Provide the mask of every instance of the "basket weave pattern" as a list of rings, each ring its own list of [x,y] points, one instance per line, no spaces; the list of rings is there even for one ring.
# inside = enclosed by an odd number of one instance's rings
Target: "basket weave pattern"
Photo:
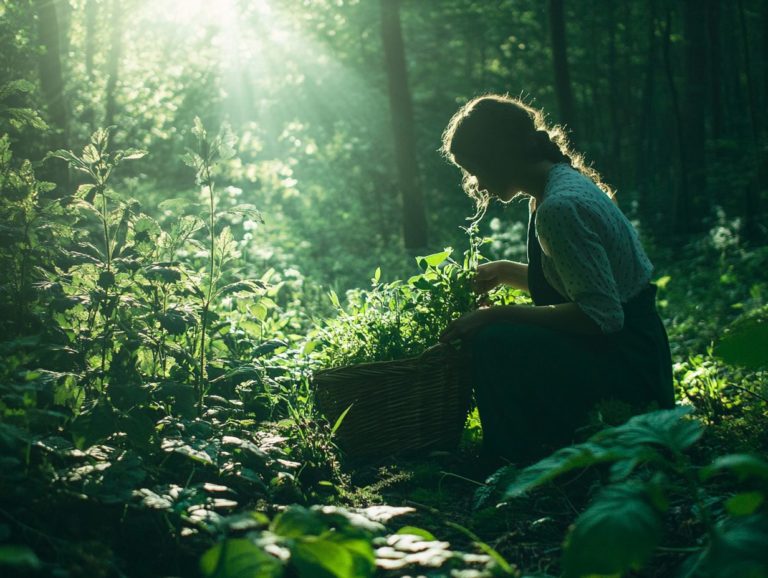
[[[471,388],[468,377],[468,364],[465,355],[448,345],[438,344],[417,357],[402,360],[366,363],[321,371],[316,374],[314,380],[316,404],[332,425],[347,408],[351,407],[336,433],[336,443],[350,457],[378,457],[430,449],[453,449],[459,442],[471,400]]]

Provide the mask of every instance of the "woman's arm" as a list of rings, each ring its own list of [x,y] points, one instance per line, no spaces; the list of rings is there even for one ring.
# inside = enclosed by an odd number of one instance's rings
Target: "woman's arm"
[[[475,288],[480,293],[485,293],[501,284],[506,285],[528,292],[528,265],[523,263],[505,260],[500,260],[481,264],[478,267],[475,282]]]
[[[557,305],[541,306],[510,305],[490,307],[469,313],[452,322],[440,336],[441,341],[446,342],[466,338],[485,325],[496,322],[523,323],[580,334],[596,335],[602,333],[600,327],[574,303],[565,303]]]

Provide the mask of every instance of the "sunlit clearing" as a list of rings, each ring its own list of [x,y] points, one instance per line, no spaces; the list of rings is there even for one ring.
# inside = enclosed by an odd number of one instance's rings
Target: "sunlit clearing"
[[[208,24],[222,24],[234,18],[236,8],[234,0],[218,0],[214,2],[207,0],[158,0],[153,8],[157,10],[167,18],[181,24],[192,24],[196,22]]]

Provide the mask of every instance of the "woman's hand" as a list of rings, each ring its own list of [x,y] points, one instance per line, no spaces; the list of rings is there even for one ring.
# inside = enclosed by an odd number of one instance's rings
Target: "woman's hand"
[[[504,261],[492,261],[478,265],[474,280],[474,289],[477,293],[482,294],[486,293],[503,283],[503,275]]]
[[[458,339],[464,339],[468,337],[485,325],[489,321],[487,316],[489,309],[480,309],[464,315],[450,323],[442,333],[439,339],[441,342],[448,343]]]
[[[480,264],[477,269],[474,284],[475,291],[480,294],[484,294],[502,284],[528,291],[528,265],[526,264],[507,260],[499,260]]]

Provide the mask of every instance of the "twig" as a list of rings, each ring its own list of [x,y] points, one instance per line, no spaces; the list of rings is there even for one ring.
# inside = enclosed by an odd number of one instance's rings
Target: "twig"
[[[753,391],[749,389],[739,385],[731,384],[728,386],[739,390],[749,394],[755,397],[768,405],[768,399]]]
[[[475,485],[479,487],[484,487],[488,486],[488,484],[481,482],[450,472],[444,471],[439,472],[442,474],[441,483],[443,478],[448,477],[453,477],[461,480]]]

